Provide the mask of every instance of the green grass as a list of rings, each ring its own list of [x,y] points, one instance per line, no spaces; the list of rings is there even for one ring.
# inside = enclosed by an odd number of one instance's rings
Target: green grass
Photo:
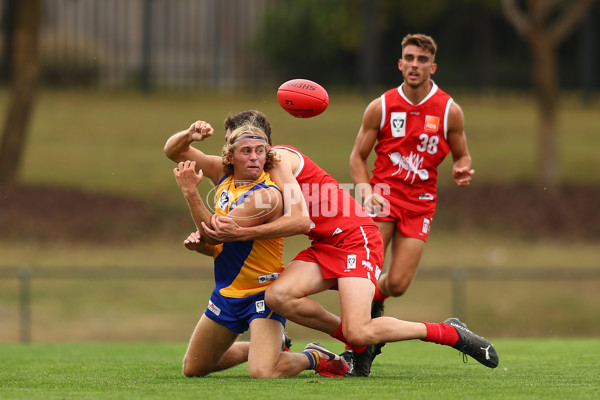
[[[500,356],[500,366],[495,369],[487,369],[471,359],[464,365],[460,354],[453,349],[418,341],[389,344],[374,362],[372,375],[368,378],[331,379],[317,376],[311,371],[305,371],[296,377],[271,380],[253,380],[248,377],[247,366],[243,365],[202,378],[185,378],[181,373],[181,362],[186,343],[48,344],[20,345],[0,345],[4,365],[0,370],[0,396],[4,399],[128,399],[244,399],[365,399],[429,399],[433,398],[502,399],[598,399],[600,362],[597,356],[600,352],[600,339],[581,339],[576,340],[497,340],[494,344]],[[333,351],[341,351],[340,343],[327,343]],[[291,350],[300,351],[306,343],[295,343]]]

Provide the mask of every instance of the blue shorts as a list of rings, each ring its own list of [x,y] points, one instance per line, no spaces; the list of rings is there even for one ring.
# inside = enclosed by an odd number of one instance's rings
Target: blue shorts
[[[285,328],[286,319],[280,315],[272,311],[266,304],[264,297],[264,292],[242,298],[231,298],[222,296],[216,288],[212,294],[207,308],[204,314],[210,319],[226,327],[231,330],[240,334],[248,330],[250,322],[257,318],[264,318],[273,319],[281,322]]]

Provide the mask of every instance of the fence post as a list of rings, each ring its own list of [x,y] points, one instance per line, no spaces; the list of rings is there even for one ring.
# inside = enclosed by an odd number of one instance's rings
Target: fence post
[[[30,266],[23,266],[18,268],[19,284],[20,282],[19,294],[19,303],[20,325],[20,342],[25,343],[31,343],[31,280],[32,272]]]
[[[153,0],[144,0],[143,2],[142,33],[141,61],[140,74],[140,87],[143,92],[149,92],[152,88],[152,77],[151,73],[152,57],[153,35],[152,36],[153,10],[152,11],[153,4]]]
[[[466,287],[467,271],[462,267],[458,267],[453,269],[452,276],[452,293],[453,313],[455,317],[461,318],[465,318],[465,293]]]

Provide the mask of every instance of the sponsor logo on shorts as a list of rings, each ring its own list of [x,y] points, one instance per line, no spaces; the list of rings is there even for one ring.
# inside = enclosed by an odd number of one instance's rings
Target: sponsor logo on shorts
[[[221,311],[221,309],[215,305],[212,301],[209,300],[208,309],[210,311],[216,315],[220,315]]]
[[[263,300],[259,300],[255,302],[256,310],[257,313],[263,313],[265,310],[265,301]]]
[[[279,274],[277,273],[270,273],[272,274],[263,275],[258,277],[259,284],[263,284],[274,280],[278,278]]]
[[[339,228],[336,228],[332,235],[333,236],[337,235],[343,232],[343,230],[338,227]]]
[[[418,200],[434,200],[434,196],[432,194],[428,193],[421,193],[418,198],[420,199]]]
[[[351,269],[355,269],[356,267],[357,260],[357,256],[353,254],[347,256],[347,265],[346,269],[350,270]]]

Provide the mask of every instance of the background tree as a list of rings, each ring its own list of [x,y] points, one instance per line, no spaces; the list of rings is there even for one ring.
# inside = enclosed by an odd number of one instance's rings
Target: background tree
[[[558,167],[557,137],[556,132],[559,81],[557,48],[579,24],[595,0],[526,0],[524,9],[517,0],[502,0],[503,9],[506,19],[512,24],[519,35],[527,43],[532,63],[532,77],[540,119],[539,136],[539,162],[538,179],[541,184],[554,186],[559,184]]]
[[[19,167],[24,147],[27,130],[34,104],[37,84],[40,73],[39,58],[38,60],[39,35],[41,23],[42,0],[11,0],[14,11],[14,27],[12,49],[12,59],[11,78],[12,88],[0,146],[0,187],[11,188],[16,184]]]

